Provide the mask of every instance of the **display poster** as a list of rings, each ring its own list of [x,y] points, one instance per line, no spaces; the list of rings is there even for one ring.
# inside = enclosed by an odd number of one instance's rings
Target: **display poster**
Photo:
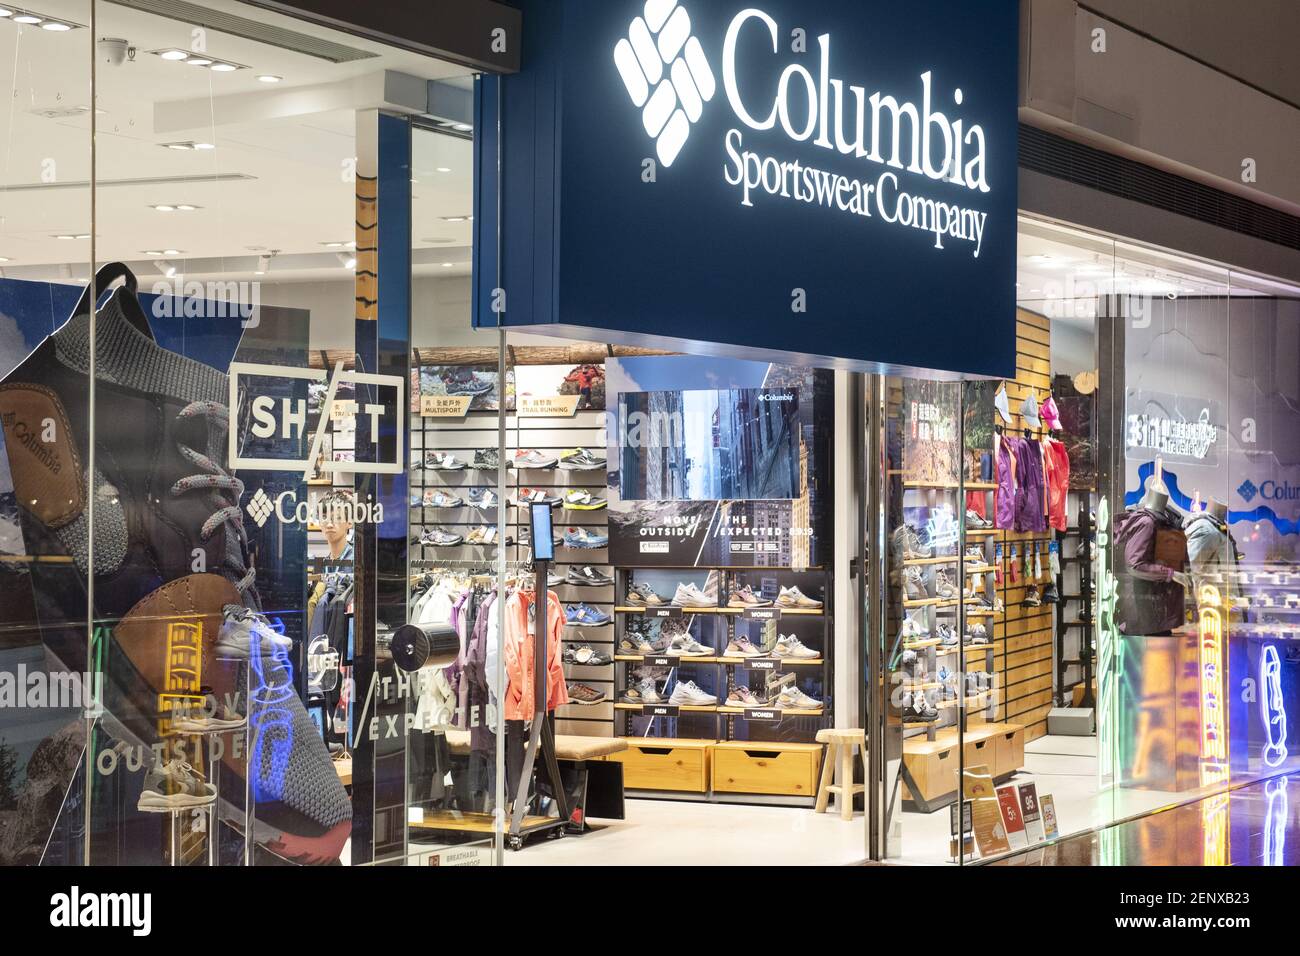
[[[472,397],[467,395],[458,396],[452,395],[419,395],[419,415],[423,417],[459,419],[465,418],[473,401]]]
[[[1219,449],[1224,445],[1226,437],[1224,413],[1220,402],[1193,395],[1167,393],[1138,388],[1128,388],[1126,392],[1125,429],[1125,453],[1127,458],[1145,461],[1159,457],[1169,464],[1218,465]]]
[[[606,374],[603,364],[580,363],[557,365],[519,365],[514,368],[515,388],[521,414],[543,416],[572,416],[576,411],[591,410],[602,410],[606,408]]]
[[[991,380],[976,380],[963,383],[964,446],[969,451],[985,452],[993,449],[993,442],[995,419],[994,397],[999,383]]]
[[[1059,837],[1059,829],[1053,796],[1049,794],[1041,797],[1039,801],[1040,805],[1045,836],[1046,840],[1053,840]]]
[[[1045,829],[1035,783],[1025,783],[1018,786],[1021,814],[1024,824],[1026,837],[1029,844],[1041,843],[1045,838]]]
[[[963,796],[970,804],[975,841],[981,856],[988,857],[1007,852],[1011,848],[988,766],[977,766],[965,768],[963,780]]]
[[[960,390],[954,384],[909,378],[904,380],[902,413],[904,425],[903,442],[903,468],[905,481],[927,484],[955,483],[960,473],[962,455],[958,439]]]
[[[445,365],[421,365],[411,370],[411,414],[424,415],[425,398],[469,398],[468,411],[495,411],[501,408],[501,390],[497,365]],[[506,409],[514,408],[514,370],[508,370],[506,385]]]
[[[1018,849],[1026,847],[1028,843],[1016,786],[1012,784],[997,788],[997,798],[1006,832],[1008,841],[1012,849]]]

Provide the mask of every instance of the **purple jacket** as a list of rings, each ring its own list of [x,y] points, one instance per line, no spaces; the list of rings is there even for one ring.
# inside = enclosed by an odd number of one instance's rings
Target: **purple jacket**
[[[1015,511],[1015,530],[1025,532],[1042,532],[1047,530],[1047,518],[1045,508],[1045,484],[1041,446],[1037,440],[1018,438],[1013,440],[1018,443],[1015,452],[1017,465]]]
[[[1175,538],[1184,536],[1177,518],[1169,513],[1139,508],[1120,514],[1115,523],[1115,571],[1118,587],[1116,618],[1119,630],[1125,634],[1146,636],[1165,633],[1181,626],[1184,621],[1185,594],[1182,585],[1172,580],[1173,572],[1184,570],[1183,566],[1173,567],[1156,558],[1158,538],[1168,542],[1167,550],[1177,554],[1178,544]],[[1180,565],[1186,560],[1185,536],[1182,544],[1182,559],[1174,558]]]
[[[1013,449],[1010,443],[1015,440],[1004,435],[998,442],[996,466],[996,481],[994,526],[999,529],[1010,529],[1014,527],[1016,498],[1013,476]]]

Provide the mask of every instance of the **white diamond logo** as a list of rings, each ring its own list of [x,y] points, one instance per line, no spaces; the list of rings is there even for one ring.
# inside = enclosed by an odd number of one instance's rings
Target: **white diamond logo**
[[[263,527],[273,511],[273,504],[270,498],[263,489],[259,488],[246,505],[246,509],[258,527]]]
[[[658,158],[664,167],[670,167],[687,141],[691,127],[702,115],[703,105],[711,100],[716,91],[716,80],[697,38],[692,35],[690,18],[685,8],[673,0],[646,0],[644,14],[631,21],[627,37],[617,43],[614,50],[614,61],[634,106],[641,110],[644,130],[655,141]]]

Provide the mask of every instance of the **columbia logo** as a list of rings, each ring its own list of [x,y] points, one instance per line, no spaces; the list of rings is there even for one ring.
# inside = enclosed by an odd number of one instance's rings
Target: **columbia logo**
[[[641,110],[644,130],[656,143],[656,151],[662,165],[669,168],[687,141],[692,124],[700,119],[704,103],[711,100],[716,91],[716,81],[698,39],[691,35],[691,22],[687,11],[674,0],[646,0],[643,17],[636,17],[630,25],[628,37],[619,41],[614,50],[614,61],[634,105]]]
[[[259,528],[263,527],[273,510],[273,504],[270,498],[263,489],[259,488],[246,505],[246,509]]]
[[[1249,503],[1258,495],[1258,489],[1253,482],[1248,479],[1238,487],[1237,491],[1240,496],[1245,502]]]

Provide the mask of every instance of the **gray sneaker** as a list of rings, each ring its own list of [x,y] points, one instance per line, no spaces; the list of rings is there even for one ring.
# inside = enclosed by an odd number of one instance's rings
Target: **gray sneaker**
[[[682,706],[712,706],[717,704],[717,697],[703,691],[692,680],[678,681],[669,699],[670,704]]]
[[[661,702],[662,698],[658,692],[653,678],[645,677],[626,690],[623,695],[624,701],[639,704],[651,704]]]
[[[248,659],[254,653],[263,657],[273,656],[277,651],[289,652],[292,648],[292,641],[273,630],[263,616],[247,608],[234,604],[223,607],[223,621],[215,648],[215,653],[218,658]]]
[[[146,776],[143,788],[136,807],[142,811],[164,811],[205,806],[214,802],[216,797],[216,787],[205,780],[202,775],[187,763],[176,758],[164,764],[154,766]]]

